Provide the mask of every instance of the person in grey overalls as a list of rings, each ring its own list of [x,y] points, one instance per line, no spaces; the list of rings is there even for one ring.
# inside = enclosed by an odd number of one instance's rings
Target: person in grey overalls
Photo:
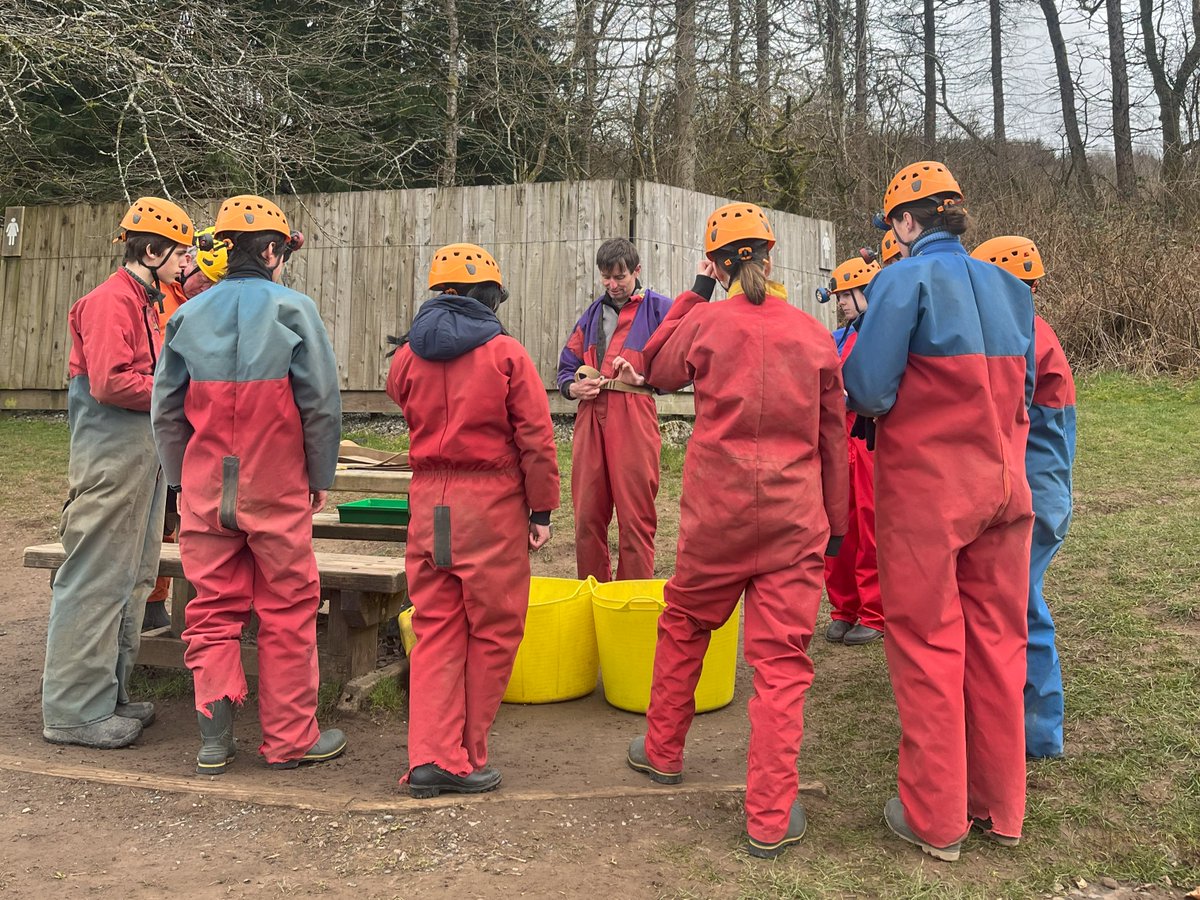
[[[154,704],[130,702],[127,683],[138,653],[145,602],[154,585],[160,558],[166,486],[161,473],[149,416],[154,372],[162,342],[156,305],[163,295],[159,285],[177,279],[192,239],[193,225],[186,213],[172,202],[147,196],[136,201],[120,223],[126,254],[121,268],[71,307],[68,412],[70,431],[69,492],[59,528],[67,558],[54,577],[43,682],[43,736],[48,742],[112,750],[132,744],[154,717]]]

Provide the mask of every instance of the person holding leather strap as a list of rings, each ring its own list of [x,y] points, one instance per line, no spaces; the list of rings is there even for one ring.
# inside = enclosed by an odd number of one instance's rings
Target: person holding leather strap
[[[130,702],[127,680],[138,655],[146,599],[151,592],[159,565],[166,488],[154,444],[150,413],[154,370],[162,345],[158,313],[163,295],[161,284],[176,281],[194,232],[191,220],[179,206],[161,198],[143,197],[135,202],[121,221],[124,263],[118,271],[71,307],[68,412],[70,428],[69,494],[59,526],[67,558],[54,577],[43,685],[43,736],[48,742],[112,750],[133,743],[155,716],[153,704]]]
[[[642,372],[642,350],[670,309],[670,298],[643,288],[639,279],[641,267],[637,249],[629,240],[618,238],[603,242],[595,259],[606,291],[583,312],[561,353],[557,381],[564,398],[579,401],[572,447],[572,494],[575,516],[575,540],[578,577],[606,582],[613,579],[608,533],[615,506],[618,522],[617,579],[646,579],[654,576],[654,540],[657,523],[655,501],[658,491],[661,442],[653,390],[623,385],[614,379],[614,361],[621,356]]]

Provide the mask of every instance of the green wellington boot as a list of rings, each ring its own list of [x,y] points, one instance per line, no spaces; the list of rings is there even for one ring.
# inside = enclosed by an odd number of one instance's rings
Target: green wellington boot
[[[233,733],[233,701],[227,697],[209,704],[207,708],[212,714],[211,719],[198,711],[197,715],[202,739],[201,747],[197,755],[197,774],[215,775],[224,772],[236,754],[236,743]]]

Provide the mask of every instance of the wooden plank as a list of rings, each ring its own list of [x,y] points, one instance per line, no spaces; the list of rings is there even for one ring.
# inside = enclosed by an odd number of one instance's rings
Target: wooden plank
[[[330,615],[328,620],[327,641],[328,667],[337,680],[345,682],[373,672],[378,656],[378,618],[368,627],[355,627],[354,616],[342,605],[345,592],[336,592],[330,596]],[[338,614],[333,613],[335,606],[339,606]]]
[[[397,525],[358,523],[342,523],[337,511],[328,512],[324,511],[313,515],[313,539],[326,539],[374,541],[382,541],[404,543],[407,538],[407,526]]]
[[[406,594],[407,585],[403,558],[323,552],[315,552],[323,588]],[[25,567],[53,569],[59,567],[65,559],[65,550],[60,542],[24,548],[23,563]],[[180,578],[186,577],[180,557],[179,544],[163,544],[159,567],[159,575]]]
[[[630,784],[559,791],[540,789],[513,789],[471,795],[449,794],[429,799],[415,799],[396,794],[386,798],[358,799],[339,791],[329,792],[319,780],[312,780],[315,786],[307,789],[300,787],[272,788],[257,779],[249,785],[225,778],[161,775],[144,772],[99,769],[92,758],[85,764],[63,763],[58,755],[51,761],[40,761],[26,753],[19,756],[0,754],[0,770],[17,773],[153,791],[203,795],[215,799],[335,814],[351,813],[415,812],[437,808],[557,801],[644,798],[648,790],[641,778]],[[654,796],[707,796],[744,793],[745,783],[685,783],[680,785],[655,787]],[[815,796],[828,796],[828,788],[820,782],[801,782],[798,791]]]
[[[36,357],[37,337],[37,314],[45,281],[46,262],[42,256],[42,247],[46,237],[45,221],[47,207],[32,207],[27,209],[25,220],[25,247],[16,294],[17,307],[14,326],[15,334],[12,346],[13,366],[7,387],[18,388],[39,388],[29,370],[29,357]]]
[[[407,494],[410,486],[412,475],[411,471],[359,469],[338,469],[335,474],[333,484],[331,489],[335,491],[374,492],[379,495],[400,494]]]
[[[74,217],[71,207],[54,206],[47,208],[49,215],[46,224],[48,231],[45,284],[40,298],[37,322],[38,334],[35,356],[26,362],[32,382],[26,386],[47,389],[62,387],[53,370],[57,348],[62,346],[59,334],[59,309],[62,304],[60,281],[64,289],[69,283],[69,276],[61,271],[70,265],[69,260],[64,260],[64,254],[69,253],[74,230]],[[66,328],[65,313],[61,325]]]
[[[184,658],[186,644],[177,636],[148,633],[141,636],[137,664],[142,665],[181,669],[187,668]],[[257,677],[257,647],[243,644],[241,648],[242,665],[246,675],[250,677]]]
[[[8,388],[14,386],[19,375],[20,365],[16,362],[15,345],[17,334],[16,328],[20,275],[22,264],[21,257],[8,257],[0,260],[0,387]]]

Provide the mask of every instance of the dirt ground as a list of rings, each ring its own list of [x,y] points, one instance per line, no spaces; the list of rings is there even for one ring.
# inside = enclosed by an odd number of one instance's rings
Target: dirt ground
[[[108,753],[56,747],[41,740],[39,685],[49,598],[47,572],[20,567],[21,548],[52,537],[44,517],[0,522],[0,680],[5,686],[0,726],[0,890],[17,896],[230,897],[345,896],[357,897],[736,896],[745,892],[747,867],[763,866],[738,852],[742,836],[741,792],[748,731],[744,712],[751,674],[742,666],[733,705],[697,718],[689,743],[688,778],[680,788],[654,788],[624,765],[624,747],[643,728],[643,718],[607,707],[601,691],[574,703],[500,709],[491,751],[505,778],[501,790],[478,798],[413,801],[396,786],[404,764],[404,715],[344,715],[335,723],[350,736],[346,756],[327,765],[287,772],[268,770],[254,752],[260,740],[252,701],[238,714],[237,731],[242,752],[228,774],[210,779],[192,774],[197,730],[189,698],[162,701],[156,722],[133,748]],[[881,830],[873,812],[846,806],[836,793],[806,795],[811,820],[837,819],[844,828]],[[840,667],[880,663],[861,654],[849,662],[815,642],[822,678],[836,679]],[[1127,897],[1134,889],[1068,885],[1076,897]],[[542,574],[552,574],[570,557],[566,542],[538,565]],[[820,845],[793,849],[798,861],[821,853]],[[1179,892],[1152,892],[1138,896],[1179,896]],[[984,857],[966,865],[992,866]]]

